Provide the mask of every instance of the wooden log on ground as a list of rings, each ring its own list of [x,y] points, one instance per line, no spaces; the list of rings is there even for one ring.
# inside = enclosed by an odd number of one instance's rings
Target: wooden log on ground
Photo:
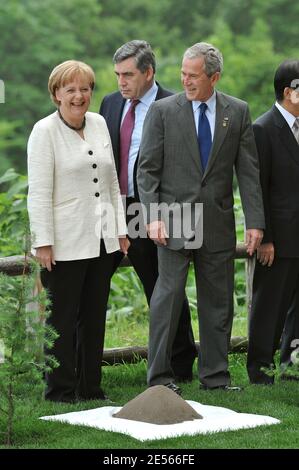
[[[18,276],[23,274],[25,268],[25,272],[27,275],[30,271],[30,257],[27,258],[27,264],[25,261],[25,256],[21,256],[17,255],[16,256],[12,256],[0,258],[0,273],[2,273],[6,274],[10,276]]]
[[[236,336],[235,337],[231,337],[229,352],[230,353],[238,353],[247,352],[248,346],[248,340],[246,337]]]
[[[102,365],[114,365],[126,363],[134,363],[138,362],[143,359],[147,359],[148,348],[145,346],[141,347],[133,346],[132,347],[114,348],[104,350],[103,359]],[[229,352],[232,353],[243,352],[247,351],[247,347],[248,343],[247,338],[243,337],[232,337],[231,340]],[[195,342],[197,349],[199,348],[199,342]]]
[[[144,347],[132,346],[133,347],[113,348],[104,350],[102,365],[113,365],[127,363],[136,363],[143,359],[147,359],[148,348]]]
[[[25,256],[21,255],[22,256],[12,256],[0,258],[0,273],[4,273],[11,276],[15,276],[22,275],[23,273],[25,262]],[[238,244],[236,247],[236,252],[235,259],[244,259],[249,258],[248,254],[246,253],[246,249],[245,244]],[[124,257],[119,267],[127,267],[131,266],[130,260],[126,257]],[[26,272],[28,273],[31,269],[27,269]],[[30,261],[30,257],[26,259]]]
[[[18,276],[23,274],[25,263],[25,256],[15,255],[17,256],[13,256],[5,257],[0,258],[0,273],[6,274],[10,276]],[[120,267],[130,267],[131,263],[128,257],[124,257],[120,263]],[[27,259],[27,265],[25,271],[27,275],[30,271],[30,263],[31,255]]]

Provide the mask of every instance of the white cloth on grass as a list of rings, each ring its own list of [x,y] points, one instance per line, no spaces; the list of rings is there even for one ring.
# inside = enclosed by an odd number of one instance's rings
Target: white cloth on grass
[[[129,435],[136,439],[143,441],[188,435],[204,434],[241,429],[252,428],[263,425],[280,424],[280,420],[267,416],[243,413],[239,413],[232,410],[221,407],[203,405],[197,402],[188,400],[187,403],[195,409],[204,418],[191,421],[186,421],[182,423],[167,425],[159,425],[118,418],[111,416],[122,408],[109,406],[94,409],[51,416],[46,416],[39,418],[44,420],[59,421],[71,424],[87,426],[97,428],[103,430],[117,432]]]

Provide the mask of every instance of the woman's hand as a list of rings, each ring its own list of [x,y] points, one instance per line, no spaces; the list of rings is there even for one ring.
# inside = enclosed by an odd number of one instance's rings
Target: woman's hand
[[[44,246],[42,247],[38,247],[36,250],[36,254],[35,256],[41,267],[45,268],[49,271],[53,270],[52,269],[52,264],[55,265],[55,261],[53,253],[52,246]]]
[[[125,236],[121,236],[119,237],[120,251],[126,255],[128,254],[128,250],[130,246],[130,242],[129,239]]]

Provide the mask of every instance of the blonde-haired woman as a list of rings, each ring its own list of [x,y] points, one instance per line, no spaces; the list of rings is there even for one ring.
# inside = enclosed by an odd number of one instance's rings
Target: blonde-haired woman
[[[101,366],[104,338],[106,311],[110,285],[110,274],[113,267],[113,252],[119,249],[126,254],[129,243],[126,237],[127,231],[109,134],[104,119],[99,115],[88,111],[96,77],[91,67],[82,62],[70,60],[55,67],[50,76],[48,86],[51,97],[58,110],[36,123],[28,140],[28,173],[29,183],[28,204],[33,250],[42,267],[41,276],[42,283],[48,290],[51,302],[51,314],[49,321],[59,334],[51,352],[58,359],[60,366],[47,375],[45,398],[53,401],[72,402],[78,399],[106,399],[101,387]]]

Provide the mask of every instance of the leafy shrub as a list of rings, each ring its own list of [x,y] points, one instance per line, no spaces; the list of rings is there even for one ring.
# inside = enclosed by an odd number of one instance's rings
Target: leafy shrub
[[[8,169],[0,178],[0,188],[3,192],[0,192],[0,257],[16,255],[24,252],[26,241],[24,235],[27,231],[28,223],[28,219],[26,207],[26,203],[27,177],[19,174],[13,169]]]
[[[44,356],[43,345],[51,348],[57,336],[53,329],[45,323],[46,309],[47,300],[45,291],[36,292],[37,265],[34,271],[31,275],[24,274],[19,277],[11,277],[0,273],[0,334],[2,349],[0,368],[0,409],[2,418],[5,422],[5,441],[7,445],[12,445],[14,419],[18,401],[20,390],[24,393],[24,389],[28,390],[28,395],[41,399],[43,387],[43,374],[59,364],[52,356]]]

